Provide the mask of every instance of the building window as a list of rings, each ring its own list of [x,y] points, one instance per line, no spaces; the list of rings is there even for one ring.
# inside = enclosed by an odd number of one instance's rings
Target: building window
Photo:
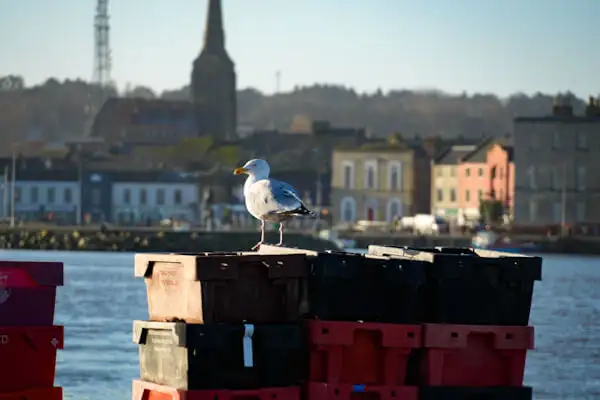
[[[48,204],[54,204],[55,202],[55,188],[52,187],[47,189],[47,199],[46,199]]]
[[[15,203],[20,203],[22,200],[22,191],[21,187],[17,186],[15,188]]]
[[[389,164],[389,187],[391,191],[395,191],[402,190],[402,163],[394,162]]]
[[[65,188],[63,194],[64,203],[67,204],[71,204],[73,200],[72,197],[72,189],[70,188]]]
[[[585,222],[586,218],[586,210],[585,203],[583,202],[578,202],[576,206],[576,217],[577,221],[575,222]]]
[[[157,205],[164,205],[165,203],[165,190],[163,189],[157,189],[156,197]]]
[[[393,222],[395,217],[399,218],[401,217],[403,212],[402,207],[402,203],[399,199],[393,198],[388,201],[387,208],[387,221],[389,222]]]
[[[466,190],[465,193],[465,200],[466,202],[470,202],[470,190]]]
[[[588,149],[588,145],[587,134],[584,132],[578,132],[577,135],[577,148],[580,149]]]
[[[465,172],[465,176],[468,177],[470,177],[470,168],[466,168]]]
[[[376,189],[377,187],[377,167],[376,162],[370,161],[365,163],[365,188],[368,189]]]
[[[351,197],[346,197],[342,199],[340,206],[341,212],[341,217],[342,221],[347,223],[354,222],[356,217],[356,204],[355,200]]]
[[[371,167],[367,167],[367,183],[366,185],[368,189],[373,189],[374,187],[374,179],[375,181],[374,173],[374,169]]]
[[[537,132],[533,132],[530,138],[531,139],[530,144],[530,151],[539,147],[538,139],[538,135]]]
[[[131,204],[131,191],[129,188],[125,188],[123,192],[123,203],[127,205]]]
[[[551,189],[556,190],[558,190],[560,187],[560,183],[559,172],[558,167],[554,167],[551,172]]]
[[[528,185],[530,189],[536,189],[536,174],[535,167],[533,166],[529,166],[527,170],[528,180]]]
[[[438,202],[442,202],[443,200],[443,190],[441,189],[437,189],[437,200]]]
[[[343,165],[343,176],[344,182],[343,180],[344,188],[347,189],[353,189],[354,187],[354,165],[350,162],[344,162]]]
[[[556,149],[560,149],[562,146],[561,140],[561,136],[559,131],[554,131],[553,136],[553,148]]]
[[[454,189],[450,189],[450,201],[454,203],[456,202],[456,190]]]
[[[484,176],[484,172],[483,168],[478,168],[478,175],[479,177],[483,177]]]
[[[182,203],[182,192],[180,189],[176,189],[174,192],[174,204],[177,205],[181,205]]]
[[[483,199],[483,190],[479,189],[478,192],[478,199],[481,200]]]
[[[584,191],[586,188],[586,179],[587,181],[586,167],[584,166],[578,166],[577,168],[577,172],[576,181],[577,179],[576,186],[578,191]]]
[[[531,222],[536,222],[537,220],[537,203],[535,200],[531,200],[529,203],[529,218]]]
[[[142,205],[146,205],[147,201],[147,193],[146,189],[141,189],[140,192],[140,204]]]
[[[37,187],[31,187],[30,190],[30,202],[33,203],[37,204],[39,201],[39,188]]]
[[[562,220],[562,203],[560,202],[554,202],[553,205],[553,222],[556,223],[560,223]]]

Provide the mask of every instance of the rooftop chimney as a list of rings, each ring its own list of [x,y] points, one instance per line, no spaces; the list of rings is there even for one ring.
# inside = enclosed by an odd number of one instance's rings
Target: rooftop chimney
[[[573,108],[568,97],[560,95],[555,96],[554,100],[554,104],[552,112],[552,115],[556,117],[573,117]]]
[[[589,96],[589,101],[587,107],[586,105],[585,115],[589,117],[600,117],[600,102],[592,96]]]

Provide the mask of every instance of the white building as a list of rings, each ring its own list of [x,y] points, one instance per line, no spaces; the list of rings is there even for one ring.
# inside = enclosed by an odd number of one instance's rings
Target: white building
[[[76,221],[76,214],[80,204],[79,183],[76,181],[64,181],[20,180],[17,178],[15,186],[14,212],[17,219],[32,221],[35,220],[42,220],[50,218],[55,221],[60,221],[72,223]],[[4,215],[8,217],[11,212],[11,197],[10,190],[11,186],[9,183],[3,203],[5,207]]]
[[[115,222],[130,223],[138,223],[149,219],[153,221],[171,217],[191,221],[197,220],[200,200],[199,188],[196,182],[114,182],[112,188],[112,215]]]

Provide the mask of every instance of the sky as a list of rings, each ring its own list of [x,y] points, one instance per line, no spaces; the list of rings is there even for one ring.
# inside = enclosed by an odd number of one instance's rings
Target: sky
[[[267,93],[275,92],[277,85],[276,72],[281,71],[280,89],[287,92],[297,86],[317,83],[340,84],[364,92],[398,89],[437,89],[452,93],[494,93],[502,97],[516,92],[533,93],[538,92],[553,93],[570,90],[581,97],[600,94],[600,53],[597,49],[599,36],[600,0],[250,0],[222,0],[228,52],[236,64],[239,88],[253,87]],[[208,0],[109,0],[113,67],[112,76],[120,89],[127,84],[148,86],[158,91],[180,88],[189,82],[192,62],[201,49]],[[0,0],[0,75],[19,74],[30,85],[42,82],[50,77],[91,80],[93,70],[95,0]]]

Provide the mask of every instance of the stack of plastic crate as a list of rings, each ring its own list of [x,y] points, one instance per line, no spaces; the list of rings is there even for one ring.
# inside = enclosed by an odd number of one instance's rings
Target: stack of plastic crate
[[[421,328],[418,322],[421,286],[425,283],[424,262],[389,257],[336,252],[324,252],[269,246],[262,246],[259,252],[265,254],[274,253],[303,254],[305,264],[309,266],[308,289],[308,307],[303,324],[305,328],[309,362],[303,387],[303,398],[307,400],[350,400],[363,399],[418,400],[418,388],[406,384],[408,359],[411,353],[421,345]]]
[[[63,327],[53,325],[57,286],[63,285],[63,263],[38,262],[0,261],[0,400],[61,400],[63,396],[62,388],[54,386],[57,351],[63,348]]]
[[[419,290],[424,282],[423,262],[347,253],[324,253],[266,245],[257,252],[185,254],[136,254],[136,276],[146,278],[150,321],[134,321],[134,340],[140,347],[141,379],[134,381],[133,400],[171,399],[206,400],[254,399],[313,400],[333,399],[346,400],[371,396],[401,400],[417,400],[417,388],[405,386],[407,361],[412,350],[420,346],[421,329],[417,323]]]
[[[133,400],[223,400],[240,399],[299,400],[301,396],[301,383],[306,363],[306,347],[299,321],[307,274],[307,270],[301,255],[260,255],[254,252],[241,253],[205,253],[192,255],[162,254],[136,254],[135,263],[136,276],[145,278],[150,321],[134,321],[134,340],[139,346],[141,378],[133,383]]]
[[[417,249],[369,246],[368,254],[425,262],[426,269],[426,283],[423,289],[422,325],[422,348],[414,352],[409,363],[409,382],[419,386],[420,400],[457,400],[471,398],[495,400],[531,400],[532,388],[522,386],[527,352],[534,346],[534,328],[528,325],[535,280],[541,280],[542,258],[493,251],[449,248]]]

